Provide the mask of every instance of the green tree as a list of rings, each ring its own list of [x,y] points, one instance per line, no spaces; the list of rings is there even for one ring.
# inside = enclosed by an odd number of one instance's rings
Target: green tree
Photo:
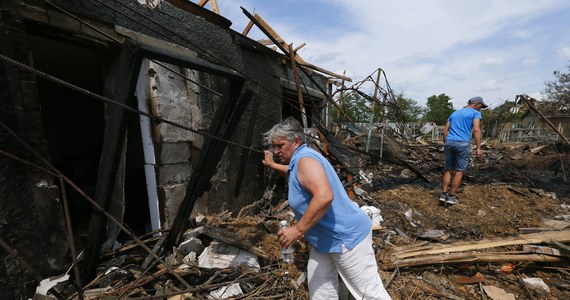
[[[555,111],[563,110],[570,110],[570,65],[567,66],[569,72],[565,73],[557,70],[553,72],[555,80],[545,82],[546,88],[544,91],[548,105],[551,109]]]
[[[389,102],[386,111],[386,120],[392,122],[412,123],[417,122],[420,118],[423,111],[422,107],[418,106],[416,101],[411,98],[406,98],[403,90],[399,94],[395,95],[395,99]]]
[[[451,98],[444,94],[437,95],[439,96],[434,95],[430,96],[427,100],[427,106],[425,115],[423,119],[427,122],[433,122],[439,125],[444,125],[446,122],[450,114],[454,112],[453,106],[451,102],[450,103]]]
[[[337,122],[338,121],[346,120],[347,115],[352,121],[357,122],[368,122],[370,115],[370,106],[369,101],[359,94],[354,92],[350,92],[343,97],[342,101],[340,106],[343,111],[345,115],[339,112],[337,108],[333,108],[332,113],[333,121]]]

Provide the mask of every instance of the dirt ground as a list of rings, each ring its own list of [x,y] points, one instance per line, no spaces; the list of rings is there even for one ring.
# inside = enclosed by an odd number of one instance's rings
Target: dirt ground
[[[547,151],[534,154],[526,150],[507,148],[499,150],[488,149],[484,160],[473,160],[457,194],[460,200],[458,205],[444,207],[439,202],[442,155],[440,151],[431,152],[428,164],[424,162],[422,172],[432,183],[410,178],[403,167],[386,164],[367,169],[374,174],[372,183],[360,186],[368,193],[355,199],[359,205],[370,205],[379,208],[384,219],[380,228],[374,231],[374,242],[383,281],[393,299],[430,299],[434,298],[467,299],[494,299],[483,292],[483,286],[494,286],[514,295],[518,299],[570,299],[570,270],[568,255],[562,262],[550,263],[513,261],[435,264],[398,268],[386,268],[390,263],[392,254],[397,248],[422,241],[422,235],[429,230],[439,230],[443,235],[442,240],[429,242],[449,244],[459,241],[475,243],[484,239],[492,240],[517,236],[520,229],[547,228],[553,225],[547,221],[559,216],[569,215],[570,186],[565,179],[567,170],[561,170],[559,166],[570,167],[570,154]],[[277,220],[265,222],[274,226],[261,235],[252,234],[251,226],[260,227],[258,217],[232,219],[239,235],[258,241],[258,245],[276,258],[277,264],[279,251],[275,235],[266,233],[276,229]],[[306,268],[308,250],[304,242],[297,242],[296,260],[293,266],[278,265],[292,281],[296,280]],[[522,283],[522,278],[541,278],[551,291],[529,288]],[[302,284],[298,289],[292,289],[295,299],[307,299],[306,284]],[[520,245],[505,247],[480,250],[520,253]],[[480,283],[466,284],[457,282],[476,275],[481,277]],[[283,216],[284,210],[274,206],[272,213]]]

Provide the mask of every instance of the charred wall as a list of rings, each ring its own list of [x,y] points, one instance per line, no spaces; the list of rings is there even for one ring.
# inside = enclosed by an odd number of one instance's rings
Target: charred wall
[[[230,142],[243,146],[228,144],[221,160],[208,163],[217,164],[210,190],[199,199],[195,211],[210,213],[226,210],[234,212],[261,197],[264,187],[260,154],[244,148],[262,149],[262,133],[282,119],[284,101],[282,79],[293,81],[293,75],[285,57],[227,28],[221,27],[164,2],[153,10],[128,0],[115,1],[112,7],[104,1],[66,0],[52,1],[60,8],[55,8],[42,1],[9,1],[2,3],[0,53],[100,95],[112,97],[117,71],[113,69],[120,51],[120,43],[128,38],[174,45],[189,56],[232,70],[246,79],[243,90],[252,90],[254,94],[234,132]],[[205,72],[168,65],[194,82],[177,77],[154,62],[146,62],[140,72],[148,93],[139,98],[140,104],[155,115],[195,128],[200,132],[184,132],[159,122],[150,124],[150,145],[156,157],[155,161],[147,161],[143,151],[139,114],[130,116],[125,147],[121,149],[123,158],[116,174],[113,215],[141,233],[148,230],[148,211],[134,211],[135,207],[146,206],[150,196],[145,187],[149,184],[148,169],[152,170],[161,207],[163,225],[168,227],[185,193],[185,189],[203,145],[203,137],[199,133],[207,131],[221,102],[221,96],[229,92],[229,79]],[[110,105],[55,84],[7,63],[2,63],[0,71],[0,120],[13,130],[41,156],[53,164],[91,196],[98,183],[98,173],[103,162],[101,146],[111,130],[107,121]],[[0,272],[0,289],[15,292],[2,298],[16,297],[31,289],[35,280],[59,272],[71,263],[66,237],[59,184],[54,176],[25,165],[5,155],[0,155],[0,190],[1,194],[0,231],[3,241],[17,250],[21,259],[26,259],[35,270],[27,270],[6,252],[2,252],[4,267]],[[70,192],[77,247],[84,247],[86,227],[91,212],[89,204],[78,195]],[[5,130],[0,129],[0,148],[38,164],[40,160]],[[308,87],[316,89],[314,82],[323,87],[327,84],[324,77],[311,75],[313,82],[301,72],[301,77]],[[96,30],[67,15],[68,12],[95,26]]]
[[[37,93],[35,77],[31,73],[17,69],[12,65],[2,63],[0,67],[0,121],[2,125],[0,132],[0,149],[10,155],[17,156],[21,161],[5,155],[0,155],[0,223],[0,235],[3,249],[0,253],[0,258],[3,262],[0,268],[0,298],[5,299],[25,298],[35,287],[36,279],[43,275],[52,275],[61,271],[66,263],[64,259],[67,250],[60,194],[53,176],[26,163],[40,165],[47,168],[38,156],[50,157],[43,129],[43,121],[41,117],[41,108]],[[15,14],[17,10],[8,3],[4,3],[0,8],[2,27],[13,29],[0,31],[0,53],[29,65],[32,63],[24,27]]]

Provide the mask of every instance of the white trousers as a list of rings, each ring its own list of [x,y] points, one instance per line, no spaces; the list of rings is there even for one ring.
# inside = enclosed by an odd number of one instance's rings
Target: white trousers
[[[338,299],[338,274],[340,276],[350,292],[356,299],[372,299],[391,300],[391,298],[385,289],[380,278],[376,261],[372,245],[372,232],[366,238],[350,251],[343,245],[342,253],[320,253],[311,248],[308,266],[308,283],[310,300],[325,300]]]

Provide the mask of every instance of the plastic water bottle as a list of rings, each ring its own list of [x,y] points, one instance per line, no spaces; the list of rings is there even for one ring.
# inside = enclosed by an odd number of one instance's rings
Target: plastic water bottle
[[[286,248],[282,247],[281,250],[281,257],[285,263],[292,263],[293,261],[294,250],[292,246],[290,246]],[[288,221],[286,220],[282,220],[280,223],[280,231],[285,229],[289,227]]]

